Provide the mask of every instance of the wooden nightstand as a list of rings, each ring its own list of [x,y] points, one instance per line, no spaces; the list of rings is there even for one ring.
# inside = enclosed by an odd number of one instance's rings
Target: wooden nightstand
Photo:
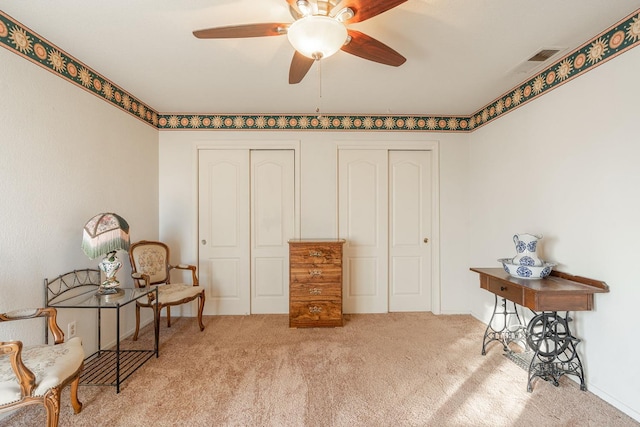
[[[290,327],[334,327],[343,325],[342,306],[342,250],[345,240],[328,239],[324,240],[312,240],[296,239],[289,241],[290,253],[290,302],[289,307]]]

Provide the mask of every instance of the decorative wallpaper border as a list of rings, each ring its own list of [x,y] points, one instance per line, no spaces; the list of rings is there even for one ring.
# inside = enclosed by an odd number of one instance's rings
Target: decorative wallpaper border
[[[598,35],[538,74],[476,112],[469,119],[471,128],[476,128],[483,125],[508,112],[575,78],[632,48],[640,45],[640,9]]]
[[[85,90],[154,127],[158,126],[158,113],[150,107],[97,72],[9,16],[0,10],[0,45]]]
[[[0,11],[0,45],[97,96],[159,130],[269,130],[412,131],[469,132],[492,121],[510,111],[529,102],[634,47],[640,45],[640,8],[628,16],[538,74],[495,100],[468,117],[377,115],[285,115],[263,114],[251,115],[235,114],[160,114],[89,67],[7,15]]]
[[[377,130],[390,131],[451,131],[464,132],[469,130],[469,120],[465,117],[439,117],[372,115],[363,116],[337,115],[223,115],[190,115],[172,114],[174,115],[160,115],[158,128],[171,130],[180,129],[263,130],[358,130],[373,131]]]

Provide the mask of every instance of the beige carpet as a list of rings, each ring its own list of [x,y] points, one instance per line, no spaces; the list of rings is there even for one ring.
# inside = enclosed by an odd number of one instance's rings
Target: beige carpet
[[[485,325],[469,316],[435,316],[429,313],[394,313],[346,316],[345,327],[332,329],[289,329],[287,315],[219,316],[205,318],[205,332],[199,332],[194,319],[178,319],[170,329],[162,325],[160,358],[151,360],[124,382],[120,395],[111,387],[80,386],[80,400],[85,404],[82,413],[74,415],[70,405],[68,388],[63,394],[60,426],[348,426],[625,426],[640,425],[590,392],[582,392],[573,381],[563,377],[559,387],[538,379],[531,394],[526,391],[527,372],[503,356],[501,345],[493,343],[484,357],[479,354]],[[44,410],[35,406],[17,411],[0,423],[7,426],[44,426]],[[147,326],[140,340],[150,342],[153,331]]]

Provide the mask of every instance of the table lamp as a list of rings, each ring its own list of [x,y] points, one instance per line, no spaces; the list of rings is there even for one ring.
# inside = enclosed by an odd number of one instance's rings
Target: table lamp
[[[128,250],[130,245],[129,236],[129,225],[122,217],[114,213],[101,213],[91,218],[85,225],[83,233],[82,249],[90,259],[94,259],[100,256],[105,256],[98,265],[101,271],[105,274],[106,280],[100,285],[97,293],[101,295],[117,293],[120,284],[115,275],[122,266],[121,262],[116,255],[117,250]]]

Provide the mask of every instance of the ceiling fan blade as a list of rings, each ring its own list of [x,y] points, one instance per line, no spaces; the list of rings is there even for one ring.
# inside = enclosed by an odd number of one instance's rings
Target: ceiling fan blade
[[[348,0],[341,3],[339,6],[351,8],[354,13],[354,17],[347,21],[349,23],[354,23],[363,21],[369,19],[387,11],[407,1],[408,0]]]
[[[289,74],[289,84],[295,84],[300,83],[311,67],[314,61],[314,59],[305,56],[296,51],[295,52],[291,64]]]
[[[341,50],[362,58],[383,64],[397,67],[403,64],[407,59],[391,48],[379,41],[365,34],[355,30],[347,30],[351,40],[346,44],[342,46]]]
[[[229,26],[219,27],[193,31],[193,35],[198,38],[205,39],[230,38],[243,38],[269,36],[276,36],[286,34],[288,28],[290,24],[288,23],[262,23],[258,24],[249,24]]]

